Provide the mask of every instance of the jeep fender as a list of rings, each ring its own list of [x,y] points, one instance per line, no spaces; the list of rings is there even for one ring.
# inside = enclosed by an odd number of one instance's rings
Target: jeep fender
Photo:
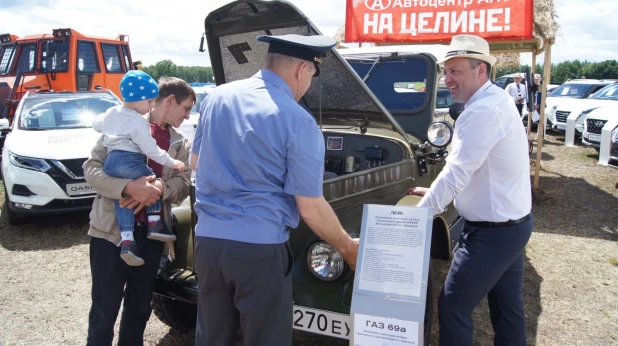
[[[433,220],[431,246],[431,257],[435,259],[446,260],[450,259],[451,252],[449,227],[444,218],[440,215],[436,215]],[[406,195],[397,202],[396,206],[417,206],[417,205],[423,197],[416,195]]]

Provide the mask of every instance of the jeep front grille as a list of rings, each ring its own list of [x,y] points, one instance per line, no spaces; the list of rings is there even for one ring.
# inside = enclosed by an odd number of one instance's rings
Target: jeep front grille
[[[567,118],[570,113],[571,112],[563,111],[556,111],[555,115],[557,123],[558,122],[565,123],[567,122]]]
[[[605,120],[587,119],[587,127],[588,133],[597,134],[601,134],[602,129],[605,124],[607,121]]]

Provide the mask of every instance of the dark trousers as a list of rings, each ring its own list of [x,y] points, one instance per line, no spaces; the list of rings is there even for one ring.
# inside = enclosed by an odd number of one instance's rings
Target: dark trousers
[[[145,328],[152,311],[150,303],[152,298],[156,274],[158,269],[163,249],[163,242],[146,239],[146,227],[137,227],[135,233],[137,244],[141,249],[141,256],[146,263],[142,266],[133,267],[126,264],[120,257],[120,248],[106,240],[92,237],[90,244],[90,260],[92,280],[92,290],[91,294],[92,302],[89,318],[87,345],[92,346],[100,345],[109,346],[113,343],[114,326],[123,298],[124,302],[119,333],[118,346],[136,346],[143,345],[143,337]]]
[[[104,162],[104,173],[112,177],[128,179],[134,180],[144,176],[154,175],[154,171],[146,165],[146,158],[144,154],[133,152],[118,150],[112,150]],[[120,232],[134,232],[135,215],[133,209],[121,208],[119,200],[114,200],[116,215]],[[157,200],[154,204],[145,208],[148,215],[159,214],[161,210],[162,204],[161,200]]]
[[[516,107],[519,113],[519,114],[521,118],[522,114],[524,104],[520,103],[516,103]]]
[[[291,271],[293,263],[293,257],[288,244],[253,244],[222,239],[203,237],[196,237],[195,254],[195,264],[198,277],[198,311],[195,341],[195,345],[222,346],[234,346],[237,332],[240,326],[244,335],[244,346],[283,346],[292,344],[292,322],[293,318],[292,281]]]
[[[523,250],[529,239],[533,228],[533,218],[531,214],[530,220],[517,225],[492,228],[474,227],[466,223],[460,241],[460,247],[456,252],[439,299],[440,346],[450,345],[463,346],[472,345],[473,325],[471,314],[473,310],[484,297],[488,297],[491,321],[495,332],[495,345],[511,345],[526,346],[526,332],[522,290],[524,265]]]

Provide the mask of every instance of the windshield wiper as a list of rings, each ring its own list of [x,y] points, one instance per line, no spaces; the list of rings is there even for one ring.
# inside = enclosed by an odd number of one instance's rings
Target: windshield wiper
[[[26,128],[23,130],[30,131],[42,131],[53,130],[50,128]]]
[[[375,71],[377,67],[381,62],[382,61],[382,57],[377,57],[379,58],[376,58],[373,64],[370,69],[367,73],[363,79],[363,83],[364,81],[366,83],[367,81]]]

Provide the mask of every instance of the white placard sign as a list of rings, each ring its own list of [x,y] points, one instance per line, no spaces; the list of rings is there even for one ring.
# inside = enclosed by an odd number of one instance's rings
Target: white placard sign
[[[353,317],[353,330],[350,344],[356,346],[406,346],[423,344],[424,321],[433,215],[432,209],[407,206],[365,205],[363,215],[358,259],[352,299],[351,313]]]
[[[368,208],[366,217],[367,221],[365,230],[366,234],[362,259],[362,264],[359,288],[363,290],[401,295],[420,297],[422,273],[423,273],[426,223],[426,210],[408,207],[395,210],[391,208]]]
[[[354,339],[355,345],[364,346],[404,345],[411,346],[418,346],[418,337],[419,323],[414,321],[410,321],[359,314],[354,314]]]

